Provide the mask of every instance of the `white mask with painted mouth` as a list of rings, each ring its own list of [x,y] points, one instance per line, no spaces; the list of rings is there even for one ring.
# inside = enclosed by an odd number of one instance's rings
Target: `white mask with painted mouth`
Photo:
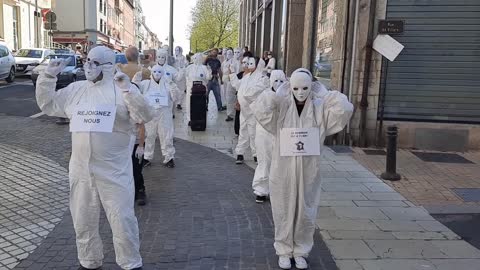
[[[304,72],[295,71],[292,75],[290,79],[290,84],[292,92],[296,99],[300,102],[305,102],[310,95],[312,87],[312,77],[308,74]]]

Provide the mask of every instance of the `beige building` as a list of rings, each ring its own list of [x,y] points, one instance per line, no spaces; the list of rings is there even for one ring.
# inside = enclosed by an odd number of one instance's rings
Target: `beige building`
[[[43,24],[45,12],[49,10],[51,6],[51,0],[0,0],[0,41],[6,42],[9,48],[13,50],[17,50],[21,48],[44,47],[49,47],[51,44],[51,37],[45,29]]]
[[[448,151],[463,151],[471,149],[480,149],[480,71],[480,45],[478,38],[480,27],[480,1],[462,0],[455,1],[453,9],[450,0],[403,1],[398,0],[242,0],[241,7],[240,45],[250,47],[258,57],[266,50],[272,50],[279,61],[278,67],[289,73],[300,67],[309,68],[317,78],[332,88],[344,92],[355,105],[355,114],[346,132],[337,137],[337,142],[363,146],[383,145],[386,125],[397,125],[399,129],[399,143],[402,147]],[[404,26],[403,32],[390,35],[406,47],[392,63],[371,48],[373,40],[379,35],[379,24],[380,20],[401,21]]]
[[[52,9],[57,15],[57,25],[58,30],[53,32],[53,38],[54,42],[73,47],[80,43],[87,51],[90,46],[97,44],[105,45],[120,52],[129,46],[135,45],[134,32],[134,6],[132,0],[52,0]]]

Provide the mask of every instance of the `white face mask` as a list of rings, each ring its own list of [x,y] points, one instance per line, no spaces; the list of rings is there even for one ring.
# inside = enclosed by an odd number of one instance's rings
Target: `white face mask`
[[[235,50],[234,51],[234,55],[235,59],[239,59],[241,55],[241,51],[237,49]]]
[[[270,84],[273,90],[276,91],[286,80],[286,78],[284,72],[280,70],[273,70],[270,76]]]
[[[182,53],[181,48],[180,47],[176,47],[175,50],[175,54],[177,57],[181,55]]]
[[[102,69],[98,66],[97,66],[92,62],[87,60],[87,61],[84,66],[85,74],[86,79],[90,81],[94,81],[95,80],[99,77],[102,71]]]
[[[256,68],[256,62],[255,58],[249,58],[248,61],[248,69],[250,72],[254,72]]]
[[[270,59],[274,57],[272,55],[268,55],[267,58]]]
[[[152,78],[156,81],[158,82],[163,76],[163,71],[161,67],[157,65],[153,67],[151,71],[152,73]]]
[[[227,60],[231,60],[233,58],[234,54],[232,50],[228,50],[226,53],[226,58]]]
[[[168,58],[164,55],[159,55],[157,58],[157,60],[158,64],[163,65],[166,63],[166,58]]]
[[[244,70],[245,72],[248,68],[248,58],[244,58],[242,61],[242,67]]]
[[[310,95],[312,87],[312,79],[307,73],[301,72],[294,72],[291,77],[290,82],[292,92],[296,99],[300,102],[304,102]]]

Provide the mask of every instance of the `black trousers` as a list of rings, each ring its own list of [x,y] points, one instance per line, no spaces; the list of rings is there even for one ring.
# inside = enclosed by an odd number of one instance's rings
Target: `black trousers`
[[[136,144],[135,144],[132,155],[133,171],[134,180],[135,188],[135,194],[136,194],[141,190],[145,190],[143,172],[143,159],[142,159],[141,163],[139,159],[135,157],[136,148],[140,145]]]
[[[240,111],[238,111],[236,110],[235,118],[234,122],[234,126],[235,134],[238,135],[239,135],[240,123]]]

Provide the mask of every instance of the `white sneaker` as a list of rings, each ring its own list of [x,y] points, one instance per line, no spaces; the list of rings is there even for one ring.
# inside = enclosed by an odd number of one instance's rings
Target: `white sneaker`
[[[291,267],[291,262],[290,257],[286,256],[279,256],[279,258],[278,263],[280,268],[283,269],[291,269],[292,265]]]
[[[308,264],[305,259],[306,258],[300,257],[296,257],[294,258],[295,262],[295,265],[297,269],[306,269],[308,268]]]

